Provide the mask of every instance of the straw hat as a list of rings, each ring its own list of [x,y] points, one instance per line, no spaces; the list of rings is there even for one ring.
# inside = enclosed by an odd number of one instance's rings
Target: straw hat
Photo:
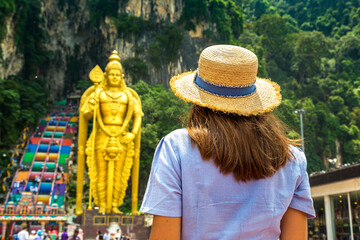
[[[257,57],[253,52],[241,47],[229,45],[215,45],[204,49],[200,56],[197,71],[184,73],[173,77],[170,81],[170,86],[176,95],[187,102],[191,102],[204,107],[229,113],[234,113],[245,116],[256,115],[271,111],[281,103],[280,87],[275,82],[257,77],[258,63]]]

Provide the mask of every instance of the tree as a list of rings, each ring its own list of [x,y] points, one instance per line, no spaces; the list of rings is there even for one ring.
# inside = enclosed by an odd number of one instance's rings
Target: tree
[[[284,19],[277,15],[270,14],[266,15],[262,15],[261,18],[254,23],[254,29],[256,33],[262,37],[261,42],[266,51],[266,59],[272,59],[278,62],[281,57],[281,53],[284,51],[283,46],[285,42],[286,31],[287,27]]]
[[[16,44],[20,50],[24,55],[24,64],[22,70],[22,77],[26,79],[33,79],[37,75],[38,75],[41,68],[45,63],[49,61],[51,52],[45,49],[46,32],[42,29],[42,20],[40,16],[41,9],[41,5],[39,0],[17,0],[16,3],[16,9],[15,20],[17,24],[16,29],[16,34],[15,38]]]
[[[120,0],[122,1],[114,0],[89,0],[90,20],[90,21],[94,26],[98,27],[100,23],[100,21],[104,19],[106,15],[107,16],[111,16],[113,17],[117,16],[117,11],[119,6],[119,2],[123,3],[123,2],[127,3],[127,0]]]
[[[23,129],[23,127],[27,121],[28,122],[33,125],[37,123],[39,119],[45,115],[46,111],[46,101],[48,90],[45,88],[45,84],[39,84],[45,80],[39,78],[37,82],[31,82],[29,83],[25,80],[19,77],[12,76],[8,80],[0,79],[0,147],[7,147],[17,140],[19,132]]]
[[[15,4],[14,0],[3,0],[1,1],[0,2],[0,42],[2,41],[5,36],[6,32],[6,19],[9,15],[15,11]]]
[[[141,132],[142,136],[140,158],[140,181],[139,186],[140,192],[139,196],[143,196],[146,186],[148,177],[151,167],[152,160],[155,149],[161,138],[165,136],[173,130],[184,127],[187,113],[189,109],[187,103],[179,99],[170,91],[165,90],[161,85],[152,86],[140,80],[137,84],[131,87],[140,95],[144,115]]]
[[[202,21],[205,21],[207,18],[207,4],[205,0],[185,0],[184,3],[184,7],[179,21],[181,24],[185,23],[185,29],[188,30],[192,30],[194,31],[196,29],[195,24],[197,24]]]
[[[242,26],[243,20],[242,11],[240,7],[236,5],[233,1],[229,0],[226,1],[222,0],[210,0],[208,4],[208,9],[210,17],[211,22],[213,26],[213,29],[216,29],[216,34],[214,34],[214,38],[217,42],[222,43],[233,43],[235,38],[237,38],[243,30]]]
[[[17,90],[18,85],[16,83],[2,79],[0,79],[0,110],[1,108],[0,115],[0,147],[6,146],[17,139],[16,123],[20,116],[21,111],[20,106],[20,96]],[[11,86],[15,86],[15,89],[9,87]]]
[[[329,51],[328,52],[328,47],[327,42],[324,35],[319,32],[314,31],[312,32],[304,32],[300,34],[294,50],[295,54],[293,64],[293,68],[297,75],[300,83],[304,83],[306,77],[310,77],[309,78],[314,76],[320,72],[321,66],[321,58],[327,56]]]
[[[254,14],[257,20],[258,19],[263,15],[266,14],[268,9],[269,9],[269,4],[267,0],[255,0],[251,2],[251,6],[253,10],[254,8]]]
[[[137,57],[133,57],[135,58],[129,58],[124,60],[122,63],[123,66],[125,71],[125,74],[127,74],[131,77],[132,81],[132,84],[136,84],[139,80],[147,81],[149,76],[148,75],[148,67],[146,63],[144,61]]]

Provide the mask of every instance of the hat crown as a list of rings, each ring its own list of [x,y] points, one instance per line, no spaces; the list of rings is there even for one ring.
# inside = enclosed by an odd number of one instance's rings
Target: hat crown
[[[249,85],[254,83],[256,79],[258,67],[258,60],[255,54],[249,50],[241,47],[229,45],[216,45],[207,48],[202,51],[199,61],[199,75],[206,81],[213,84],[221,86],[239,87]]]

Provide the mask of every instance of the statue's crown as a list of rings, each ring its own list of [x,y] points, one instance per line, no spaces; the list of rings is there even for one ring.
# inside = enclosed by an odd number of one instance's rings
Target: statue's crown
[[[108,61],[109,59],[109,62],[113,61],[117,61],[120,62],[121,60],[121,58],[119,56],[117,51],[115,50],[111,53],[113,54],[109,57]]]
[[[108,59],[109,61],[105,69],[105,71],[109,70],[110,69],[118,69],[122,70],[122,66],[120,62],[121,60],[121,58],[119,56],[117,51],[115,50],[114,50],[111,55]]]

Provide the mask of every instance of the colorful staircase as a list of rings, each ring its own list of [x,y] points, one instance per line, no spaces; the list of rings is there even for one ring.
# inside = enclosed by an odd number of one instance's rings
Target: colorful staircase
[[[40,120],[35,132],[29,139],[12,182],[11,187],[7,195],[5,203],[0,206],[0,217],[1,229],[3,229],[3,223],[7,223],[8,231],[16,231],[20,229],[22,225],[16,225],[21,221],[41,222],[44,223],[65,222],[67,219],[65,215],[65,196],[68,182],[70,176],[69,171],[77,126],[78,118],[78,107],[71,104],[59,111],[54,112],[44,119]]]

